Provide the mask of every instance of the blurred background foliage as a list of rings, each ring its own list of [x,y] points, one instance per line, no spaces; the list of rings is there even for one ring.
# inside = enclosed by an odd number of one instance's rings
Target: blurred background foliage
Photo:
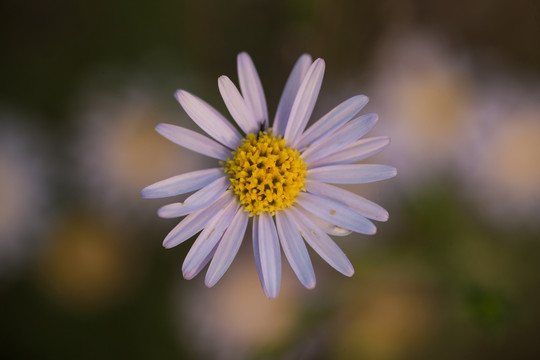
[[[0,5],[0,38],[3,50],[0,60],[0,352],[2,359],[122,358],[243,359],[540,359],[538,336],[540,316],[540,70],[540,2],[532,0],[464,1],[391,0],[375,1],[247,1],[66,1],[4,0]],[[185,171],[208,167],[208,161],[159,137],[152,128],[161,121],[196,128],[171,96],[177,88],[188,89],[226,113],[216,85],[217,76],[227,74],[236,80],[236,55],[241,51],[248,51],[257,65],[272,115],[291,67],[304,51],[327,61],[327,73],[313,118],[322,115],[346,98],[363,92],[372,99],[366,110],[379,113],[381,121],[372,134],[392,136],[392,146],[372,161],[398,166],[398,178],[382,183],[352,188],[389,209],[390,218],[373,237],[351,236],[337,241],[355,264],[356,274],[351,279],[340,276],[312,253],[318,284],[312,292],[302,288],[286,264],[280,298],[266,300],[256,277],[250,244],[247,240],[229,271],[214,289],[206,289],[201,278],[189,282],[181,278],[181,264],[190,244],[165,251],[160,242],[175,223],[157,218],[155,211],[163,202],[141,200],[140,189],[153,182]]]

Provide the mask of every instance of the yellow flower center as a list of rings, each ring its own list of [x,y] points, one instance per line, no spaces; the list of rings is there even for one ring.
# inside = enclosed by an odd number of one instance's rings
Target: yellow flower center
[[[226,161],[224,165],[226,173],[230,175],[231,188],[237,196],[245,211],[250,213],[250,216],[258,215],[264,212],[270,212],[273,216],[275,212],[291,206],[299,192],[304,189],[304,178],[307,172],[306,165],[297,151],[285,145],[285,140],[280,137],[276,137],[268,130],[257,134],[248,134],[236,151],[233,152],[233,158]]]

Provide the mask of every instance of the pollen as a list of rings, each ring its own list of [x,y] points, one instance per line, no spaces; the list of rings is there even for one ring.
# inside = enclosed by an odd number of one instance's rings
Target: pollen
[[[304,178],[307,172],[307,167],[296,150],[285,145],[285,140],[272,134],[270,130],[248,134],[243,140],[237,150],[232,153],[233,157],[224,163],[225,172],[230,176],[231,188],[238,198],[245,211],[250,213],[250,216],[259,215],[264,212],[268,212],[274,215],[276,211],[282,210],[291,206],[299,192],[304,190]]]

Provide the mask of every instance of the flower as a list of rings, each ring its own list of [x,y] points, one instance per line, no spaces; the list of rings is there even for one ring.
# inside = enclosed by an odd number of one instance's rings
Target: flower
[[[224,286],[218,287],[211,293],[205,292],[202,286],[191,286],[187,292],[185,286],[177,286],[175,302],[177,308],[175,322],[178,329],[177,335],[180,342],[189,337],[189,345],[196,358],[207,359],[253,359],[260,355],[261,350],[287,342],[297,329],[297,324],[303,313],[302,309],[306,299],[293,285],[293,277],[284,271],[281,288],[288,291],[282,291],[278,299],[267,300],[259,288],[256,272],[251,272],[253,264],[247,256],[237,256],[235,263],[229,270],[230,276],[223,279]]]
[[[44,296],[61,307],[82,313],[109,308],[123,299],[128,293],[136,277],[126,275],[132,275],[142,267],[137,262],[136,249],[124,249],[122,243],[130,236],[124,231],[120,232],[119,227],[109,220],[108,216],[99,217],[72,207],[68,214],[61,214],[46,234],[47,246],[42,248],[40,255],[36,260],[36,282]]]
[[[170,124],[160,124],[155,128],[161,135],[186,148],[219,160],[219,167],[186,173],[159,182],[142,189],[143,198],[158,198],[178,195],[197,190],[183,202],[167,205],[157,210],[160,217],[171,218],[187,215],[166,237],[163,244],[166,248],[174,247],[201,231],[186,257],[182,269],[185,279],[192,279],[210,262],[205,281],[208,287],[215,285],[231,264],[245,235],[249,218],[253,219],[252,233],[255,262],[264,293],[270,298],[276,298],[280,289],[281,271],[280,244],[296,276],[307,289],[315,286],[315,275],[304,240],[330,265],[348,277],[354,274],[352,263],[328,235],[344,236],[351,233],[374,234],[377,227],[368,219],[383,221],[388,219],[387,211],[369,200],[330,184],[351,184],[366,183],[390,178],[396,176],[396,168],[387,165],[353,164],[385,148],[390,140],[386,137],[361,139],[378,121],[376,113],[354,117],[368,102],[367,96],[359,95],[346,100],[305,130],[321,86],[325,65],[322,59],[313,60],[306,54],[301,56],[294,67],[283,91],[272,126],[270,126],[265,97],[259,77],[250,56],[242,52],[237,58],[241,93],[227,76],[218,78],[218,85],[225,104],[240,130],[206,102],[184,90],[177,90],[176,98],[187,113],[212,139],[193,131]]]
[[[143,200],[133,195],[139,193],[140,189],[157,178],[164,178],[193,169],[195,165],[211,159],[201,156],[186,157],[189,150],[176,147],[171,143],[162,141],[161,137],[151,131],[153,125],[148,119],[160,118],[164,122],[172,122],[178,118],[156,101],[157,95],[150,91],[142,91],[138,83],[124,85],[112,96],[107,92],[86,91],[74,116],[74,122],[77,126],[70,150],[74,180],[80,186],[77,190],[86,203],[111,217],[124,219],[136,217],[139,219],[148,218],[138,202]],[[187,122],[187,119],[179,119]]]
[[[378,130],[395,139],[394,146],[384,155],[400,168],[400,184],[406,192],[422,190],[426,184],[456,171],[456,162],[463,156],[468,156],[464,151],[469,123],[469,112],[474,103],[476,90],[468,63],[450,51],[443,41],[436,39],[429,35],[398,34],[383,42],[378,58],[373,91],[384,96],[377,96],[378,101],[376,106],[380,115],[387,120]]]
[[[479,215],[497,226],[508,226],[527,227],[538,230],[538,212],[540,208],[540,164],[537,158],[540,148],[540,90],[535,86],[521,86],[510,82],[496,79],[482,86],[482,94],[471,116],[471,129],[469,133],[469,141],[466,148],[468,156],[462,158],[460,173],[467,199],[471,200]]]
[[[50,145],[43,136],[43,131],[31,124],[36,120],[32,115],[25,114],[15,110],[0,108],[0,199],[0,265],[0,278],[17,274],[39,250],[44,244],[43,238],[39,235],[48,229],[50,221],[53,217],[52,204],[50,190],[51,168]]]

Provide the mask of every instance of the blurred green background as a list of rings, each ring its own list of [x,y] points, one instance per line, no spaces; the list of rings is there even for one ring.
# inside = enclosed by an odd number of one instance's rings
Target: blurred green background
[[[540,359],[537,335],[540,328],[540,115],[540,2],[532,0],[404,1],[260,1],[54,1],[1,1],[0,112],[0,355],[2,359],[371,359]],[[151,183],[185,171],[206,168],[209,160],[169,143],[152,129],[162,121],[196,129],[172,96],[177,87],[189,90],[226,113],[215,82],[224,73],[236,81],[236,56],[241,50],[251,54],[261,77],[272,117],[290,69],[302,52],[326,59],[327,68],[314,119],[352,95],[367,94],[371,100],[365,111],[379,113],[380,121],[372,135],[391,135],[392,146],[370,161],[397,166],[399,176],[386,182],[354,187],[355,191],[386,207],[391,217],[372,238],[358,235],[335,239],[355,265],[356,273],[350,280],[338,274],[312,252],[318,284],[314,290],[304,290],[285,263],[281,293],[277,300],[266,300],[258,283],[249,238],[224,278],[212,289],[206,289],[200,276],[190,282],[183,279],[180,268],[191,242],[166,251],[160,242],[176,222],[157,218],[155,211],[168,201],[141,200],[140,190]]]

